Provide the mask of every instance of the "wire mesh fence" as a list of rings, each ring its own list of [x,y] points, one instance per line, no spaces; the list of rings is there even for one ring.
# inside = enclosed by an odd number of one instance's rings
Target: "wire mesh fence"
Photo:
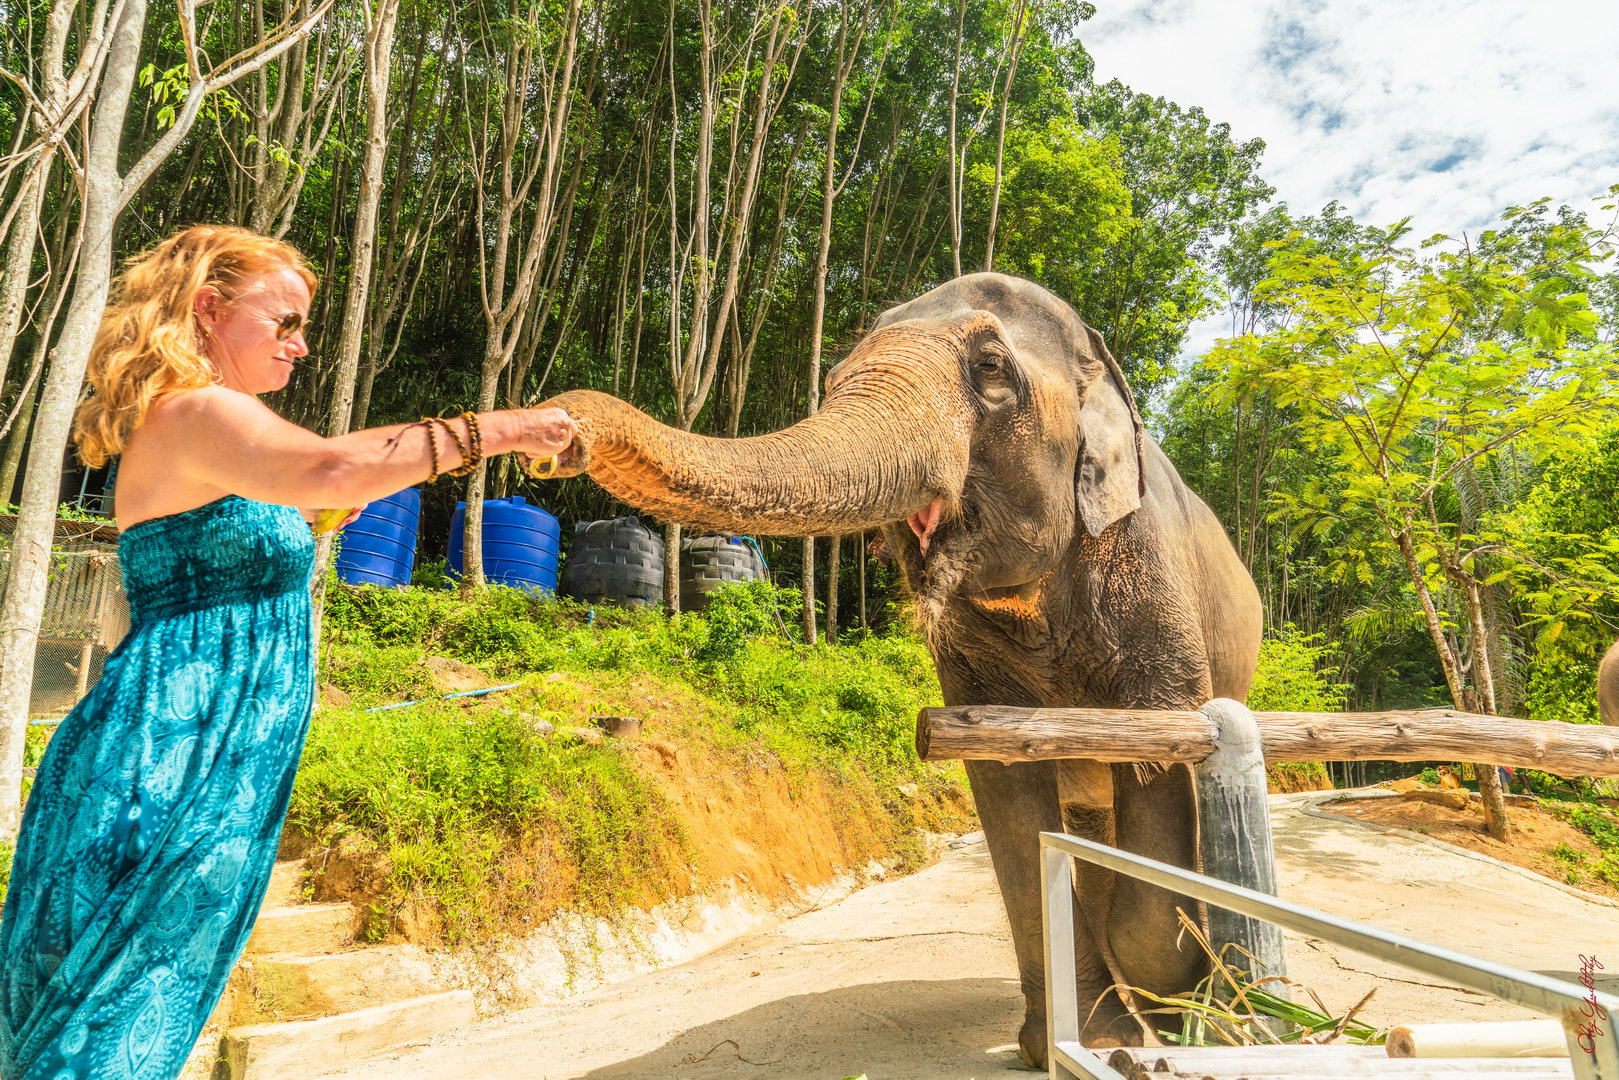
[[[47,591],[34,668],[29,714],[36,718],[59,717],[71,709],[99,679],[108,656],[129,629],[129,612],[115,548],[117,533],[106,524],[60,521],[50,557]],[[0,515],[0,576],[9,572],[13,519]]]

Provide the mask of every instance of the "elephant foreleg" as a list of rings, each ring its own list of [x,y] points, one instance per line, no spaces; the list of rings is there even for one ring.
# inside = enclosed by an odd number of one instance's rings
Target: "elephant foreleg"
[[[985,761],[965,762],[998,884],[1009,919],[1025,1004],[1025,1019],[1019,1034],[1020,1055],[1027,1064],[1042,1068],[1045,1062],[1047,1031],[1041,901],[1039,832],[1064,830],[1064,816],[1058,793],[1057,769],[1050,763],[1004,765]],[[1075,920],[1076,963],[1082,1018],[1113,981],[1099,955],[1087,920],[1081,913]],[[1106,994],[1081,1033],[1087,1041],[1106,1036],[1119,1037],[1116,1023],[1123,1011],[1115,995]],[[1079,907],[1090,904],[1081,878]]]
[[[1123,875],[1116,875],[1106,939],[1129,985],[1163,995],[1191,990],[1206,973],[1208,961],[1194,941],[1182,934],[1176,910],[1177,906],[1195,920],[1202,920],[1196,901]],[[1196,869],[1196,805],[1192,773],[1186,765],[1159,766],[1113,765],[1117,845],[1120,849],[1179,867]]]

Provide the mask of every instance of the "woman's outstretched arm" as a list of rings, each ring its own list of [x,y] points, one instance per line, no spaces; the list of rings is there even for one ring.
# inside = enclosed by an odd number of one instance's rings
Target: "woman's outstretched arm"
[[[353,507],[428,479],[434,462],[428,429],[420,424],[399,424],[362,430],[328,439],[286,421],[253,396],[219,386],[171,395],[154,403],[146,419],[131,437],[126,457],[141,457],[142,472],[151,477],[154,462],[163,462],[170,481],[177,487],[195,487],[199,497],[211,490],[267,502],[304,507]],[[484,457],[512,451],[547,457],[568,447],[576,433],[572,420],[560,409],[520,409],[478,413]],[[442,472],[464,463],[455,440],[440,426],[435,433]],[[465,421],[454,417],[448,421],[466,443]]]

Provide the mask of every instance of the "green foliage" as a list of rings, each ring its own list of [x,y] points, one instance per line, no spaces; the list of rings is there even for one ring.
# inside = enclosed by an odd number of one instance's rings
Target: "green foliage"
[[[1233,140],[1229,126],[1212,120],[1202,110],[1136,92],[1116,81],[1083,90],[1075,110],[1088,135],[1117,147],[1124,185],[1129,191],[1130,211],[1097,240],[1060,248],[1048,262],[1061,267],[1057,288],[1102,334],[1130,378],[1137,396],[1147,401],[1172,373],[1188,325],[1214,307],[1219,287],[1210,267],[1216,242],[1274,192],[1258,175],[1263,140]]]
[[[444,590],[452,589],[455,584],[449,574],[446,559],[421,560],[413,570],[410,583],[413,588]]]
[[[1323,643],[1321,634],[1305,634],[1288,623],[1262,642],[1253,684],[1247,699],[1248,706],[1255,711],[1331,712],[1343,710],[1348,686],[1335,682],[1338,668],[1330,661],[1335,647]]]
[[[1546,801],[1543,805],[1588,836],[1600,851],[1594,862],[1589,862],[1576,851],[1564,845],[1552,852],[1553,856],[1570,864],[1572,882],[1574,876],[1572,872],[1576,867],[1593,878],[1615,887],[1619,887],[1619,817],[1604,807],[1580,803],[1561,803]]]
[[[765,580],[725,584],[708,594],[702,617],[707,630],[706,638],[695,654],[698,660],[713,663],[729,661],[736,657],[750,638],[773,634],[783,625],[780,610],[794,610],[802,604],[801,590],[780,588]]]
[[[310,731],[288,816],[289,825],[324,843],[357,833],[384,853],[386,887],[394,897],[431,896],[442,911],[446,938],[453,943],[479,940],[523,917],[522,901],[535,904],[544,893],[544,883],[507,881],[512,873],[533,873],[533,865],[506,859],[510,851],[556,843],[564,846],[567,867],[576,876],[572,905],[594,914],[609,915],[627,904],[664,898],[655,891],[669,876],[660,870],[671,860],[684,865],[684,842],[660,795],[617,754],[572,740],[543,737],[526,717],[490,709],[471,716],[456,706],[429,703],[405,711],[323,713]]]
[[[1505,571],[1533,630],[1532,659],[1526,698],[1531,718],[1596,723],[1595,672],[1600,655],[1619,632],[1619,424],[1612,424],[1595,435],[1587,444],[1553,457],[1526,496],[1502,518],[1500,527],[1506,544],[1520,556]]]
[[[1230,409],[1261,399],[1290,419],[1296,441],[1315,461],[1270,490],[1271,517],[1288,523],[1288,544],[1323,543],[1324,569],[1333,586],[1371,592],[1378,583],[1405,578],[1397,593],[1384,587],[1369,613],[1394,603],[1433,612],[1423,623],[1458,702],[1471,680],[1487,702],[1498,699],[1500,671],[1480,687],[1488,589],[1516,574],[1514,552],[1496,515],[1513,498],[1526,467],[1581,447],[1619,407],[1614,381],[1615,349],[1591,338],[1598,321],[1582,288],[1613,243],[1578,217],[1530,228],[1532,245],[1506,231],[1487,232],[1472,246],[1438,237],[1408,248],[1404,223],[1382,232],[1340,228],[1317,236],[1298,231],[1265,242],[1267,276],[1252,284],[1246,303],[1252,332],[1220,343],[1204,363],[1216,371],[1214,398]],[[1514,208],[1504,216],[1517,223],[1527,211]],[[1252,258],[1241,269],[1252,280]]]
[[[1336,648],[1322,642],[1322,635],[1304,633],[1287,623],[1262,641],[1254,679],[1247,698],[1248,707],[1257,711],[1333,712],[1344,708],[1348,686],[1337,682],[1338,669],[1332,658]],[[1325,767],[1321,762],[1270,762],[1266,766],[1270,789],[1275,792],[1329,788],[1332,783]]]
[[[385,912],[367,924],[376,935],[413,899],[436,904],[451,941],[483,941],[533,909],[561,903],[604,915],[629,902],[653,903],[690,856],[660,797],[632,769],[614,742],[595,745],[562,735],[542,737],[534,722],[543,719],[563,732],[584,718],[557,699],[571,683],[530,679],[528,686],[473,705],[436,702],[366,714],[359,705],[435,697],[422,657],[436,652],[477,664],[502,680],[565,672],[594,686],[649,682],[694,703],[706,720],[683,714],[687,736],[752,763],[765,754],[797,773],[818,769],[887,793],[906,781],[932,788],[955,782],[915,758],[913,731],[917,709],[939,701],[930,659],[920,642],[908,637],[872,635],[847,644],[809,647],[783,637],[778,605],[795,606],[797,592],[757,582],[718,589],[702,614],[596,609],[495,586],[466,598],[429,588],[390,590],[333,584],[328,593],[322,677],[354,696],[356,709],[319,713],[306,749],[288,822],[319,842],[357,845],[380,862]],[[567,869],[569,897],[558,897],[536,868],[548,860]],[[915,811],[898,801],[886,808],[897,834]]]

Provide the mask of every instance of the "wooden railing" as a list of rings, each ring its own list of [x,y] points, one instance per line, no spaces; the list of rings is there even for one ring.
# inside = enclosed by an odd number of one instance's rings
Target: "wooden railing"
[[[1619,728],[1481,715],[1446,709],[1366,713],[1255,712],[1264,758],[1269,761],[1453,760],[1532,768],[1564,776],[1619,777]],[[916,744],[922,760],[977,759],[1017,762],[1068,759],[1121,762],[1198,763],[1215,751],[1216,724],[1201,711],[1061,708],[1038,709],[977,705],[922,709],[918,719]]]
[[[1344,936],[1306,930],[1377,955],[1394,938],[1277,901],[1275,868],[1266,795],[1265,761],[1458,760],[1533,768],[1565,776],[1619,776],[1619,728],[1534,721],[1441,709],[1371,713],[1252,712],[1239,702],[1216,698],[1197,711],[967,706],[922,709],[918,718],[916,745],[922,760],[971,759],[1018,763],[1070,759],[1191,764],[1198,782],[1199,856],[1206,878],[1063,835],[1042,834],[1047,874],[1046,882],[1049,1014],[1054,1025],[1051,1076],[1115,1079],[1120,1075],[1088,1055],[1077,1054],[1077,1021],[1072,1018],[1073,927],[1053,917],[1073,904],[1067,857],[1075,856],[1207,901],[1211,943],[1217,952],[1232,942],[1253,958],[1254,977],[1286,974],[1280,925],[1301,929],[1311,919],[1332,921]],[[1424,955],[1400,962],[1469,986],[1468,978],[1501,975],[1509,970],[1423,945]],[[1490,983],[1493,992],[1557,1015],[1570,989],[1538,976],[1509,972],[1516,985]],[[1611,1045],[1596,1060],[1577,1061],[1576,1076],[1619,1080],[1619,1056]]]

